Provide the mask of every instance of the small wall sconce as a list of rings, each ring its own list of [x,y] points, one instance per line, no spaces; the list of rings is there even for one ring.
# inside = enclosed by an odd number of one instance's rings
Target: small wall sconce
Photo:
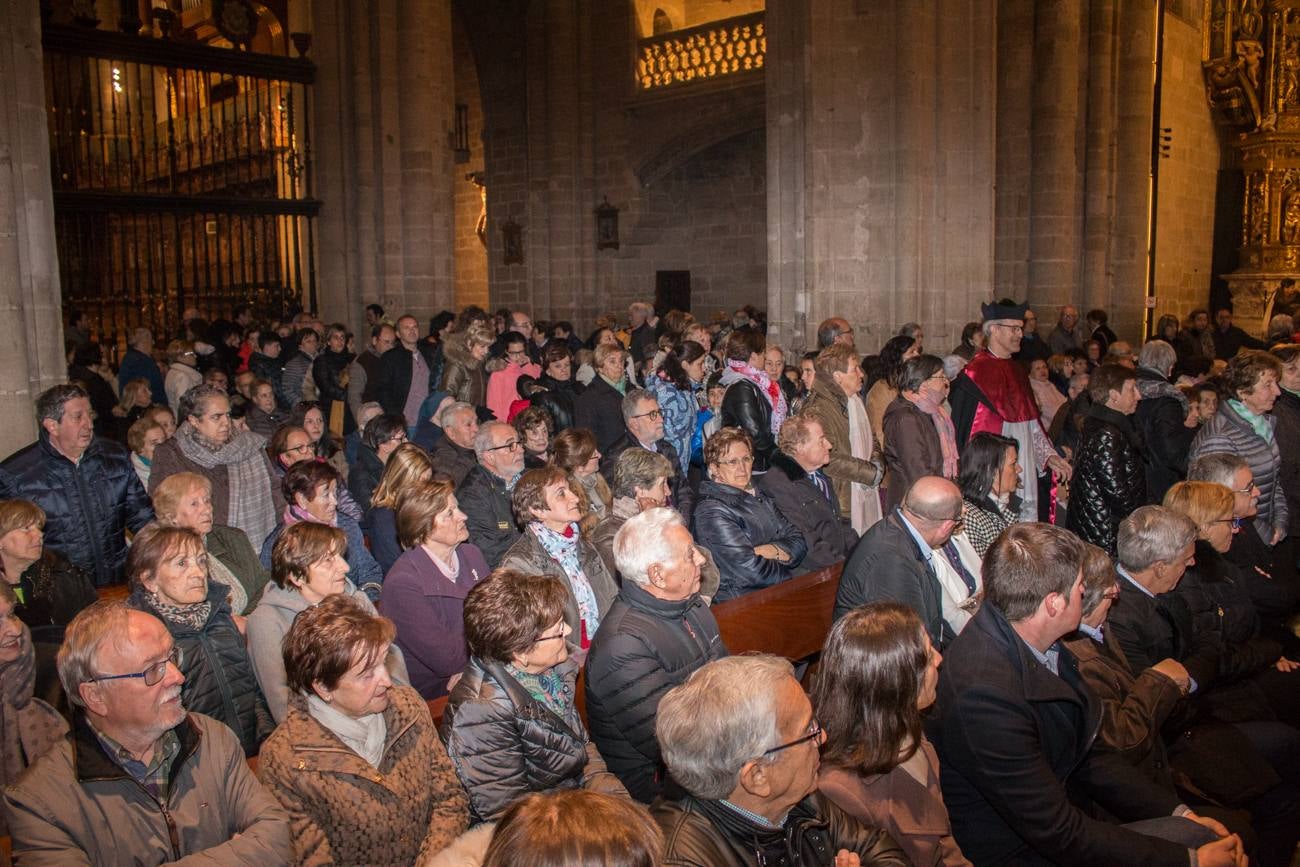
[[[522,264],[524,260],[522,238],[522,226],[516,222],[512,217],[500,224],[503,238],[503,263],[507,265]]]
[[[619,228],[618,223],[619,209],[609,203],[607,197],[602,197],[602,204],[595,209],[596,223],[596,250],[611,249],[619,249]]]

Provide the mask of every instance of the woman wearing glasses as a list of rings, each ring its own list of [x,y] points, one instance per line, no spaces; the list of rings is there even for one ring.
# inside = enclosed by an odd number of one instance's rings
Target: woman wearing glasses
[[[958,867],[970,864],[955,842],[939,785],[939,762],[935,750],[922,732],[922,713],[934,703],[942,655],[934,648],[918,616],[909,606],[880,601],[857,608],[838,620],[828,636],[812,695],[816,718],[826,733],[819,778],[820,791],[842,809],[866,825],[886,829],[916,865]]]
[[[460,680],[453,689],[441,723],[441,735],[470,801],[471,818],[474,822],[495,820],[516,800],[526,794],[583,787],[626,796],[626,790],[608,770],[588,736],[573,700],[578,664],[569,656],[567,612],[571,605],[569,589],[556,577],[499,569],[469,592],[464,605],[464,624],[470,657]]]
[[[955,429],[945,404],[949,390],[949,381],[944,373],[941,359],[932,355],[922,355],[905,361],[895,379],[899,393],[887,407],[883,416],[884,456],[887,471],[886,492],[886,509],[891,512],[902,503],[904,496],[916,480],[924,476],[939,476],[950,479],[957,478],[958,458]]]
[[[132,586],[130,606],[158,617],[165,624],[181,657],[175,660],[185,678],[181,694],[186,710],[201,713],[225,723],[239,738],[247,755],[253,755],[275,726],[253,671],[243,632],[232,616],[228,600],[229,588],[208,578],[208,557],[201,535],[187,528],[149,525],[134,537],[125,568]]]
[[[582,517],[581,501],[571,476],[556,466],[525,472],[516,484],[512,496],[512,505],[516,519],[525,531],[506,553],[501,562],[502,568],[558,578],[569,591],[563,614],[577,646],[585,651],[619,589],[595,547],[583,534],[578,524]]]
[[[1256,696],[1262,692],[1279,720],[1293,726],[1300,724],[1300,664],[1283,655],[1282,644],[1261,634],[1261,621],[1239,569],[1224,556],[1231,546],[1234,534],[1242,530],[1241,519],[1234,517],[1234,497],[1232,491],[1220,484],[1193,481],[1176,483],[1164,497],[1164,507],[1190,518],[1198,529],[1193,565],[1189,567],[1180,584],[1169,594],[1180,599],[1191,613],[1195,635],[1216,635],[1222,644],[1219,669],[1220,677],[1206,700],[1231,701],[1235,682],[1249,681],[1241,686]]]
[[[704,461],[710,477],[701,484],[692,520],[695,540],[710,552],[719,569],[721,583],[713,601],[721,601],[788,580],[807,552],[806,542],[802,534],[778,512],[769,496],[752,486],[754,458],[749,434],[738,428],[722,428],[704,443]]]
[[[255,549],[261,545],[274,528],[284,505],[271,465],[264,451],[262,437],[248,431],[236,432],[231,420],[229,398],[223,391],[211,385],[199,385],[187,391],[181,400],[179,417],[183,420],[173,437],[156,447],[151,467],[149,493],[153,493],[161,482],[174,473],[191,472],[204,476],[212,485],[213,516],[216,524],[242,529]]]

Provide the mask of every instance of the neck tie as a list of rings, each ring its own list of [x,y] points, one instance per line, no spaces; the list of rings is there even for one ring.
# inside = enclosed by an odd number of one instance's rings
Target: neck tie
[[[977,592],[976,582],[973,576],[966,568],[962,562],[958,551],[950,540],[941,549],[946,558],[966,586],[972,596]]]

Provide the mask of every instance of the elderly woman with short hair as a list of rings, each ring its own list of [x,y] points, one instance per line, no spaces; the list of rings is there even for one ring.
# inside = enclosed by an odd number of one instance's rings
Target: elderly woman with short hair
[[[613,477],[613,501],[607,514],[595,527],[588,536],[600,554],[610,574],[616,574],[613,547],[614,536],[627,520],[647,509],[666,506],[670,496],[669,482],[674,472],[671,462],[662,455],[634,446],[621,453],[616,461]]]
[[[1289,531],[1289,509],[1281,480],[1281,455],[1275,432],[1277,420],[1271,413],[1280,393],[1278,383],[1282,366],[1275,357],[1265,352],[1246,350],[1230,360],[1222,379],[1224,393],[1216,414],[1197,431],[1188,457],[1191,462],[1203,454],[1225,452],[1236,454],[1248,462],[1261,493],[1255,529],[1267,544],[1273,545],[1282,540]]]
[[[403,494],[397,513],[397,529],[405,551],[386,576],[381,609],[396,626],[396,643],[403,651],[414,688],[427,700],[446,695],[468,660],[463,623],[464,599],[471,589],[490,574],[482,552],[469,542],[465,515],[460,510],[449,479],[422,483]]]
[[[33,502],[22,499],[0,500],[0,581],[15,593],[16,616],[32,629],[32,639],[39,643],[57,645],[62,642],[64,628],[78,612],[96,601],[97,595],[90,575],[74,565],[58,552],[44,546],[45,511]]]
[[[955,429],[949,413],[944,406],[950,386],[940,359],[931,355],[920,355],[903,363],[894,381],[899,393],[888,406],[883,416],[884,458],[887,471],[886,484],[886,509],[892,511],[902,503],[904,496],[916,480],[925,476],[936,476],[953,479],[957,477],[958,457]]]
[[[260,561],[265,568],[272,568],[273,552],[277,541],[286,528],[301,522],[317,523],[337,528],[344,533],[347,548],[346,557],[352,580],[374,600],[378,598],[383,579],[383,572],[368,550],[359,523],[339,509],[339,494],[343,482],[331,464],[319,461],[304,461],[292,466],[281,481],[281,488],[287,505],[279,523],[261,546]]]
[[[349,567],[344,555],[348,537],[338,528],[314,522],[301,522],[287,527],[277,540],[272,552],[272,585],[267,588],[260,602],[247,621],[248,648],[254,671],[275,721],[281,722],[287,712],[289,695],[281,647],[282,641],[298,614],[334,594],[346,595],[371,614],[377,613],[372,602],[348,578]],[[394,646],[388,653],[388,669],[396,683],[409,684],[409,678],[400,649]]]
[[[229,602],[234,615],[245,615],[254,608],[269,579],[246,535],[238,529],[214,524],[210,481],[206,477],[193,473],[183,472],[171,476],[155,488],[152,498],[157,522],[162,526],[183,527],[194,531],[202,537],[208,555],[209,579],[230,588]]]
[[[203,383],[203,378],[196,368],[197,364],[197,355],[195,344],[188,340],[172,340],[165,349],[168,365],[165,381],[165,390],[170,410],[178,417],[183,419],[184,415],[180,410],[181,398],[191,389]]]
[[[661,696],[708,662],[726,655],[715,619],[700,595],[703,557],[676,510],[655,506],[625,521],[614,538],[614,555],[624,581],[591,648],[585,667],[586,709],[593,738],[610,768],[635,798],[649,804],[664,784],[658,745],[654,737],[655,710]]]
[[[581,518],[580,503],[572,478],[560,468],[550,467],[525,472],[516,483],[512,496],[512,506],[517,522],[524,527],[524,532],[503,557],[500,567],[534,574],[549,575],[560,579],[569,592],[564,614],[566,623],[580,648],[587,649],[617,591],[617,586],[595,548],[580,532],[578,523]]]
[[[247,756],[255,755],[274,725],[255,676],[242,630],[231,615],[227,586],[208,580],[208,556],[199,533],[184,527],[165,527],[152,523],[135,536],[125,566],[133,588],[128,602],[132,607],[158,617],[165,624],[182,656],[177,663],[185,679],[180,698],[188,711],[206,714],[228,725],[239,738]]]
[[[467,801],[422,697],[412,688],[394,684],[385,664],[394,635],[394,625],[343,595],[333,595],[298,616],[284,637],[283,654],[289,697],[289,712],[263,746],[259,759],[258,777],[290,814],[297,864],[334,864],[401,865],[422,864],[452,843],[469,825]]]
[[[566,611],[572,607],[571,591],[557,577],[499,569],[469,592],[464,605],[465,634],[471,655],[461,678],[452,690],[439,730],[468,796],[473,821],[495,820],[518,798],[531,793],[583,787],[626,795],[626,791],[610,773],[588,736],[573,697],[579,665],[570,657]]]
[[[1142,434],[1146,444],[1146,478],[1149,502],[1159,501],[1172,484],[1186,477],[1188,453],[1197,429],[1186,424],[1190,404],[1187,397],[1169,380],[1177,357],[1174,348],[1164,340],[1148,340],[1140,349],[1135,373],[1140,399],[1133,421]]]
[[[801,533],[779,513],[768,496],[752,486],[753,455],[748,434],[738,428],[723,428],[706,442],[703,455],[710,477],[702,483],[693,518],[694,532],[697,542],[710,552],[720,570],[720,582],[715,601],[721,601],[788,580],[807,552],[807,545]]]
[[[256,549],[273,531],[284,503],[261,437],[248,431],[237,432],[231,423],[229,397],[215,386],[199,385],[186,392],[180,402],[180,416],[183,420],[173,437],[157,446],[152,461],[149,490],[151,495],[169,475],[180,472],[192,472],[204,476],[212,485],[213,512],[216,523],[242,530]]]

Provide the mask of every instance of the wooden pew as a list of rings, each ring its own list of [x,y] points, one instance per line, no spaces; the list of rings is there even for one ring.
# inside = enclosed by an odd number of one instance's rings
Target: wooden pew
[[[713,605],[712,611],[718,623],[722,640],[731,653],[760,652],[781,656],[793,661],[803,659],[820,651],[832,624],[832,615],[843,564],[839,563],[767,588]]]

